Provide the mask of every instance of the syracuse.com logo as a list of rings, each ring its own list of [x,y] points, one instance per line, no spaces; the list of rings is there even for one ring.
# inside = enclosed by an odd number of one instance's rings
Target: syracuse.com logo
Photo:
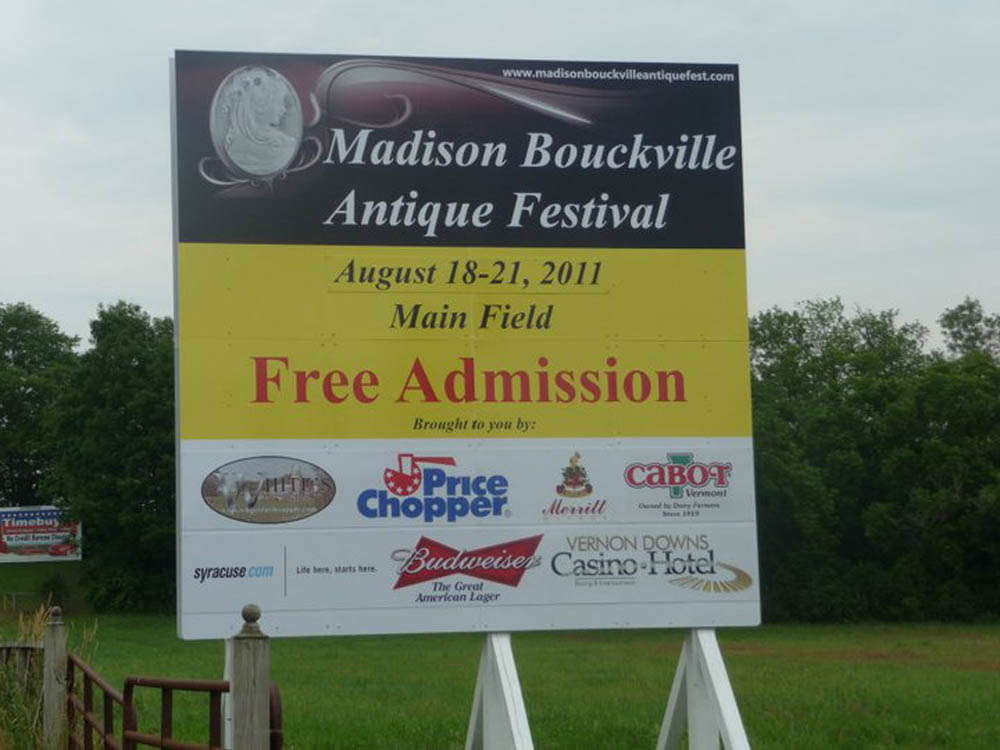
[[[397,455],[398,468],[386,468],[383,474],[384,489],[369,488],[362,491],[357,498],[357,511],[366,518],[420,518],[429,524],[443,518],[448,524],[470,515],[477,518],[508,515],[507,505],[508,479],[502,475],[469,475],[449,472],[437,467],[457,465],[453,457],[420,457],[407,453]]]

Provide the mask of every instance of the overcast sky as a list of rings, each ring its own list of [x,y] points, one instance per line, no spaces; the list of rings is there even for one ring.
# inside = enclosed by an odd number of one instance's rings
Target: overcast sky
[[[815,297],[840,296],[848,305],[897,310],[932,327],[940,312],[969,295],[1000,312],[1000,261],[993,245],[1000,230],[1000,4],[994,0],[956,2],[603,2],[350,1],[280,2],[50,2],[6,0],[0,26],[0,122],[0,196],[2,200],[0,302],[26,301],[84,340],[98,305],[126,298],[156,315],[172,314],[172,252],[170,190],[168,60],[175,49],[723,63],[740,64],[751,312]]]

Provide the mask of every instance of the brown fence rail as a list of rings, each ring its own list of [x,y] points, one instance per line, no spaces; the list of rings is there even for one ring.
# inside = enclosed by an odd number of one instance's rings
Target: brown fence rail
[[[146,677],[127,677],[125,684],[124,694],[125,702],[130,706],[134,705],[134,694],[137,687],[159,689],[161,693],[161,715],[159,736],[140,732],[136,722],[130,722],[125,729],[124,738],[127,742],[158,748],[167,748],[173,750],[222,750],[222,694],[229,691],[229,682],[220,680],[192,680]],[[209,743],[205,745],[180,741],[173,738],[173,697],[175,691],[198,692],[207,693],[209,697],[208,717],[209,727]]]
[[[134,720],[135,708],[127,705],[119,692],[102,678],[93,668],[71,653],[67,659],[67,675],[66,679],[67,695],[68,747],[72,750],[79,748],[90,750],[94,747],[95,733],[105,747],[115,750],[131,750],[131,746],[115,736],[115,707],[121,707],[121,726],[126,726],[130,718]],[[102,712],[100,716],[94,710],[94,686],[103,693]],[[77,691],[76,680],[77,669],[82,675],[82,693]],[[82,719],[82,732],[77,732],[77,715]]]
[[[71,750],[95,748],[95,737],[103,742],[102,747],[117,750],[135,750],[140,746],[177,750],[223,750],[222,729],[222,695],[230,690],[230,682],[222,680],[194,680],[148,677],[127,677],[121,694],[74,654],[69,654],[67,661],[67,704],[69,735],[68,746]],[[174,694],[178,691],[208,694],[208,744],[199,744],[173,738],[173,718]],[[159,689],[160,693],[160,724],[158,735],[139,730],[135,695],[137,688]],[[283,745],[282,710],[279,688],[273,682],[270,687],[270,750],[281,750]],[[100,718],[94,709],[94,686],[103,692],[103,712]],[[115,735],[115,706],[121,707],[120,736]],[[78,670],[82,675],[82,694],[77,689],[75,677]],[[77,717],[82,718],[82,731],[78,731]]]
[[[99,746],[105,750],[137,750],[140,745],[168,750],[223,750],[223,695],[233,690],[228,680],[194,680],[148,677],[128,677],[121,693],[77,655],[67,652],[67,631],[59,607],[52,607],[48,614],[42,643],[0,643],[0,665],[3,669],[4,685],[25,689],[27,696],[37,692],[41,746],[52,748],[65,744],[70,750],[92,750]],[[208,745],[201,745],[173,738],[175,693],[179,692],[208,694]],[[257,605],[247,604],[241,612],[244,622],[239,634],[227,643],[227,664],[231,654],[252,655],[269,674],[269,640],[257,625],[261,612]],[[259,744],[266,741],[272,750],[281,750],[283,743],[282,709],[279,690],[272,681],[269,692],[269,723],[266,738],[260,734],[265,728],[248,724],[236,727],[241,731],[251,729],[248,743]],[[140,731],[135,695],[137,687],[160,690],[161,713],[158,734]],[[245,667],[253,664],[245,658],[234,671],[237,689],[248,691],[248,718],[265,708],[255,702],[264,696],[253,694],[253,686],[263,675]]]
[[[270,750],[282,750],[283,746],[283,727],[282,706],[280,692],[277,685],[272,682],[270,686]]]
[[[44,651],[41,643],[4,642],[0,642],[0,666],[8,669],[12,669],[15,677],[18,681],[23,682],[32,674],[39,674],[42,667]]]

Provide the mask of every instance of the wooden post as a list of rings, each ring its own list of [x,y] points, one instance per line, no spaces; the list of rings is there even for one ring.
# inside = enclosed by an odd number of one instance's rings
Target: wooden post
[[[262,633],[257,623],[261,615],[261,608],[249,603],[241,610],[244,623],[240,632],[232,639],[231,654],[230,688],[232,711],[232,733],[233,747],[243,750],[269,750],[269,738],[270,642],[268,637]]]
[[[53,607],[50,611],[43,638],[43,738],[45,750],[56,750],[65,746],[67,731],[67,688],[66,684],[67,664],[67,634],[60,607]]]

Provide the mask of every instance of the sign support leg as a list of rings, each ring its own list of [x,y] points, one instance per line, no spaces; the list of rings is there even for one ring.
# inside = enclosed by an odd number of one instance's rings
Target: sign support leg
[[[531,734],[512,651],[510,633],[489,633],[486,638],[481,655],[465,748],[469,750],[534,750]]]
[[[749,750],[750,747],[717,641],[714,629],[691,629],[683,645],[657,744],[657,750],[672,750],[679,748],[686,724],[690,750],[718,750],[720,741],[726,750]]]

